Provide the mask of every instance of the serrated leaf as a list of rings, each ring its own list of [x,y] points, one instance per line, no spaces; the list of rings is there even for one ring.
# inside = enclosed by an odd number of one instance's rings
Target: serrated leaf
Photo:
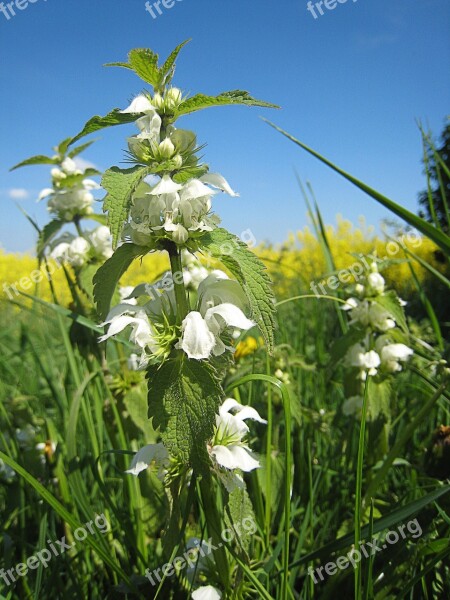
[[[79,287],[92,302],[93,294],[93,285],[94,287],[93,279],[98,269],[98,264],[90,263],[83,266],[80,271],[78,271],[76,276],[78,285]]]
[[[246,91],[234,90],[235,91],[224,92],[216,96],[210,96],[202,94],[198,94],[183,101],[178,107],[176,115],[179,116],[190,113],[210,107],[228,105],[239,105],[256,106],[268,108],[280,108],[279,106],[263,101],[255,99]]]
[[[54,237],[58,233],[65,223],[66,222],[56,219],[46,224],[39,234],[37,245],[37,252],[38,258],[41,258],[44,250]]]
[[[406,333],[408,333],[408,328],[404,311],[401,305],[397,295],[393,290],[391,290],[382,295],[377,296],[374,300],[388,312],[396,322],[399,327]]]
[[[95,140],[91,140],[72,149],[67,155],[69,158],[73,158],[77,156],[83,152],[94,143]]]
[[[67,175],[64,181],[64,187],[69,188],[67,187],[72,187],[81,183],[82,183],[85,178],[100,175],[100,172],[92,168],[88,168],[84,173],[78,174],[73,174]]]
[[[244,290],[250,305],[251,315],[258,325],[264,338],[269,353],[273,352],[275,323],[274,319],[275,307],[275,300],[272,289],[272,283],[265,266],[248,248],[238,237],[221,228],[217,228],[201,237],[202,246],[206,252],[223,263],[238,281]]]
[[[58,159],[51,158],[45,155],[36,155],[25,160],[17,164],[10,169],[11,172],[16,169],[24,166],[39,165],[50,164],[54,165],[59,163]]]
[[[124,274],[135,258],[143,256],[150,250],[148,248],[130,243],[126,243],[119,247],[114,253],[97,271],[93,279],[94,287],[94,300],[97,306],[97,310],[101,318],[105,319],[109,311],[111,300],[120,277]]]
[[[181,50],[185,45],[191,41],[191,39],[187,39],[176,47],[171,53],[159,70],[159,86],[163,86],[168,84],[172,79],[174,74],[175,68],[175,62]]]
[[[199,178],[203,175],[207,173],[209,169],[207,165],[200,165],[198,166],[188,167],[177,172],[172,178],[176,183],[183,184],[189,180],[193,178]]]
[[[137,48],[130,51],[128,57],[130,66],[139,77],[153,86],[157,87],[159,83],[159,73],[158,62],[159,56],[150,49],[146,48]]]
[[[113,240],[113,249],[117,246],[122,231],[123,225],[128,218],[132,196],[140,182],[148,173],[148,167],[137,166],[130,169],[122,170],[116,167],[113,167],[104,173],[101,183],[102,187],[106,190],[107,194],[104,201],[103,211],[108,213],[108,224],[110,228]]]
[[[213,371],[207,363],[188,359],[183,355],[169,360],[159,367],[151,366],[147,372],[148,383],[149,417],[153,418],[153,426],[160,429],[164,444],[170,453],[201,472],[208,468],[209,460],[206,445],[213,435],[216,414],[223,397],[223,391]]]
[[[120,109],[116,108],[106,115],[102,116],[97,115],[93,117],[87,122],[82,130],[71,140],[70,145],[71,145],[83,137],[97,131],[105,128],[134,122],[138,118],[138,114],[122,113]]]
[[[244,488],[237,488],[229,495],[225,520],[227,526],[234,531],[234,536],[236,540],[247,553],[252,536],[251,530],[255,534],[256,528],[256,519],[251,501],[245,486]]]

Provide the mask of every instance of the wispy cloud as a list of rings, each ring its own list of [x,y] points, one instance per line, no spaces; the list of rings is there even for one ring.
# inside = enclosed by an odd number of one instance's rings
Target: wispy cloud
[[[95,164],[78,156],[74,158],[74,161],[78,169],[83,170],[83,171],[89,168],[100,170]]]
[[[29,191],[23,188],[12,188],[7,191],[7,194],[11,199],[16,200],[24,200],[29,199],[30,195]]]

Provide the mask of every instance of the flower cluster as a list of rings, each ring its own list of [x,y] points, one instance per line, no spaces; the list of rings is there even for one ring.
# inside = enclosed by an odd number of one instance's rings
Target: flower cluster
[[[260,463],[252,455],[252,451],[243,440],[249,432],[249,428],[245,421],[249,419],[263,424],[267,423],[253,407],[243,406],[234,399],[228,398],[221,404],[216,420],[213,438],[206,446],[211,460],[211,467],[217,474],[229,492],[237,487],[242,488],[244,483],[240,472],[249,472],[260,467]],[[136,476],[154,463],[157,467],[159,475],[163,477],[167,472],[170,462],[170,456],[162,443],[146,445],[136,453],[127,472]]]
[[[195,309],[188,312],[180,327],[176,326],[176,305],[172,277],[170,273],[154,285],[142,284],[136,287],[123,302],[112,309],[103,325],[109,325],[108,332],[99,339],[103,341],[121,332],[131,325],[130,341],[137,345],[142,351],[140,363],[141,368],[152,362],[163,360],[168,356],[172,348],[183,350],[189,358],[199,360],[222,355],[227,351],[234,352],[234,347],[225,343],[223,335],[230,329],[249,330],[255,323],[245,316],[244,311],[247,307],[247,300],[239,283],[228,278],[226,274],[220,271],[214,271],[199,284]],[[137,301],[131,304],[129,299]]]
[[[77,268],[81,267],[91,261],[103,261],[109,258],[113,254],[110,231],[107,226],[100,226],[92,231],[83,233],[83,236],[75,236],[69,233],[65,233],[53,242],[50,257],[60,263],[66,262]]]
[[[218,190],[225,192],[232,196],[238,196],[220,174],[207,173],[207,167],[198,165],[196,136],[193,132],[176,128],[172,125],[163,126],[163,117],[165,111],[174,109],[182,100],[181,92],[175,88],[170,88],[163,97],[158,92],[151,98],[143,94],[137,97],[123,113],[144,114],[135,121],[140,133],[128,139],[129,151],[133,161],[150,166],[153,174],[149,183],[143,180],[134,193],[130,214],[130,221],[124,226],[123,237],[139,245],[149,245],[150,240],[169,239],[180,245],[184,244],[197,233],[213,230],[221,220],[211,212],[211,200]],[[188,177],[191,172],[199,173],[197,177]]]
[[[101,188],[93,179],[86,178],[86,172],[77,168],[76,163],[72,158],[66,157],[61,163],[60,168],[55,167],[51,170],[52,182],[52,188],[46,188],[41,191],[37,200],[47,199],[48,203],[48,211],[58,219],[66,222],[70,222],[90,215],[94,212],[92,206],[94,199],[92,191]],[[94,170],[90,169],[87,171],[91,172]]]
[[[363,381],[368,376],[375,376],[379,370],[390,373],[402,370],[401,362],[406,361],[413,352],[409,347],[401,343],[393,343],[393,334],[386,333],[396,328],[396,323],[391,313],[376,301],[385,294],[385,280],[378,271],[377,265],[374,261],[371,265],[371,272],[367,275],[363,284],[356,284],[355,290],[359,297],[350,297],[342,308],[350,313],[350,324],[364,327],[366,334],[365,339],[350,348],[345,358],[345,364],[349,367],[358,368],[358,375]],[[399,300],[399,305],[405,305],[403,301]]]
[[[363,334],[361,341],[350,346],[344,358],[344,365],[356,372],[356,378],[364,382],[368,376],[385,376],[402,370],[402,364],[413,354],[413,350],[403,343],[395,342],[399,335],[399,330],[393,314],[382,305],[382,299],[386,294],[385,280],[379,272],[376,262],[371,262],[370,271],[365,277],[362,283],[358,283],[354,289],[356,296],[349,297],[342,309],[350,314],[350,325],[359,329]],[[360,393],[347,398],[343,406],[343,412],[347,415],[360,413],[363,401]],[[407,303],[396,297],[390,301],[396,302],[399,309]]]

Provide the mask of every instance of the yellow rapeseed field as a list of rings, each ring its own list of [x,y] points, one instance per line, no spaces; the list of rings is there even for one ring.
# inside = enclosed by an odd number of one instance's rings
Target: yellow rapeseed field
[[[411,291],[412,282],[409,268],[402,247],[404,245],[430,264],[439,269],[440,265],[435,256],[436,246],[427,239],[414,236],[396,238],[396,242],[381,239],[373,233],[373,228],[366,228],[363,222],[357,228],[348,221],[338,218],[336,226],[328,226],[326,231],[329,244],[337,270],[346,269],[359,260],[358,255],[376,253],[377,257],[390,259],[396,263],[391,264],[383,273],[389,283],[393,285],[400,295],[407,297]],[[311,281],[319,282],[325,280],[329,275],[321,245],[309,227],[290,235],[283,245],[258,247],[255,251],[265,262],[274,280],[277,294],[282,297],[298,289],[309,290]],[[15,290],[39,296],[45,300],[52,301],[52,296],[44,266],[41,267],[42,275],[36,272],[37,266],[36,258],[29,255],[6,253],[0,249],[0,298],[20,299]],[[167,256],[157,253],[148,256],[141,262],[136,260],[121,281],[122,285],[135,285],[142,282],[151,282],[158,278],[169,266]],[[59,302],[64,304],[69,302],[70,296],[63,269],[55,263],[49,263],[53,282]],[[414,261],[414,268],[420,282],[424,278],[426,270]]]

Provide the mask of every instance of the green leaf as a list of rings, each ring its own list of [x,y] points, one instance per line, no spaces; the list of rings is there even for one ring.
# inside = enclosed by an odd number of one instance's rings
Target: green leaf
[[[187,39],[176,47],[171,53],[159,70],[159,87],[169,84],[172,79],[174,74],[175,68],[175,62],[181,50],[185,45],[191,41],[191,39]]]
[[[155,87],[158,87],[159,81],[159,75],[158,62],[159,56],[150,49],[146,48],[138,48],[130,51],[128,56],[129,64],[136,74],[147,83],[148,83]]]
[[[217,228],[201,237],[201,244],[205,251],[215,258],[219,259],[229,270],[242,286],[249,301],[252,317],[258,325],[264,338],[269,353],[273,351],[274,339],[274,326],[275,300],[272,289],[272,283],[265,266],[248,248],[238,237],[221,228]]]
[[[242,488],[237,488],[229,495],[227,508],[229,508],[225,516],[225,521],[227,526],[234,531],[234,537],[242,547],[247,552],[252,538],[251,530],[255,534],[256,528],[256,518],[253,509],[252,503],[248,494],[246,487]]]
[[[103,208],[104,212],[108,212],[108,222],[113,238],[113,247],[116,247],[121,234],[123,225],[128,218],[132,196],[140,182],[148,174],[148,167],[137,166],[130,169],[122,170],[116,167],[113,167],[105,172],[102,179],[101,184],[107,193],[105,199]]]
[[[106,225],[107,223],[107,216],[94,213],[88,215],[85,215],[83,218],[95,221],[101,224],[102,225]]]
[[[94,143],[95,140],[91,140],[72,149],[67,155],[69,158],[73,158],[77,156],[83,152]]]
[[[71,142],[71,138],[70,137],[65,139],[56,147],[56,150],[60,156],[64,156]]]
[[[199,178],[207,173],[209,169],[207,165],[200,165],[196,166],[193,166],[185,168],[177,172],[172,178],[176,183],[182,184],[186,183],[190,179],[195,178]]]
[[[65,222],[61,220],[55,219],[46,224],[40,232],[37,244],[37,254],[39,258],[41,258],[46,247],[60,230],[64,226]]]
[[[395,291],[391,290],[384,294],[378,296],[374,299],[376,303],[383,307],[396,322],[399,327],[406,333],[408,333],[408,328],[404,311],[401,305],[397,295]]]
[[[130,64],[123,62],[110,62],[112,63],[107,63],[102,66],[109,67],[120,67],[125,68],[131,70],[133,70]]]
[[[97,131],[105,128],[134,122],[138,118],[138,114],[122,113],[120,109],[116,108],[103,117],[98,115],[93,117],[86,123],[84,127],[70,142],[71,145],[83,137]]]
[[[159,367],[151,366],[147,373],[148,383],[149,417],[153,418],[153,426],[160,429],[164,443],[170,454],[191,465],[197,470],[204,471],[209,463],[206,444],[212,438],[216,415],[223,396],[223,391],[211,367],[205,362],[187,359],[183,353],[177,357],[169,360]]]
[[[431,224],[385,196],[346,172],[318,153],[304,144],[282,129],[265,119],[262,119],[272,127],[284,135],[289,139],[341,175],[357,187],[398,216],[403,219],[422,233],[448,254],[450,251],[450,237],[435,227]]]
[[[183,101],[179,106],[176,112],[176,116],[187,114],[210,107],[228,105],[238,105],[257,106],[267,108],[280,108],[279,106],[263,101],[255,99],[246,91],[234,90],[235,91],[224,92],[216,96],[210,96],[202,94],[198,94]]]
[[[25,160],[17,164],[10,169],[10,172],[18,168],[26,166],[37,165],[51,164],[52,165],[58,164],[59,159],[49,157],[45,155],[36,155]]]
[[[97,271],[93,279],[94,287],[94,299],[96,303],[98,312],[101,318],[104,319],[109,311],[111,300],[118,282],[121,277],[126,271],[133,261],[135,259],[140,256],[144,256],[149,250],[149,248],[129,243],[125,243],[117,249],[114,253]]]

